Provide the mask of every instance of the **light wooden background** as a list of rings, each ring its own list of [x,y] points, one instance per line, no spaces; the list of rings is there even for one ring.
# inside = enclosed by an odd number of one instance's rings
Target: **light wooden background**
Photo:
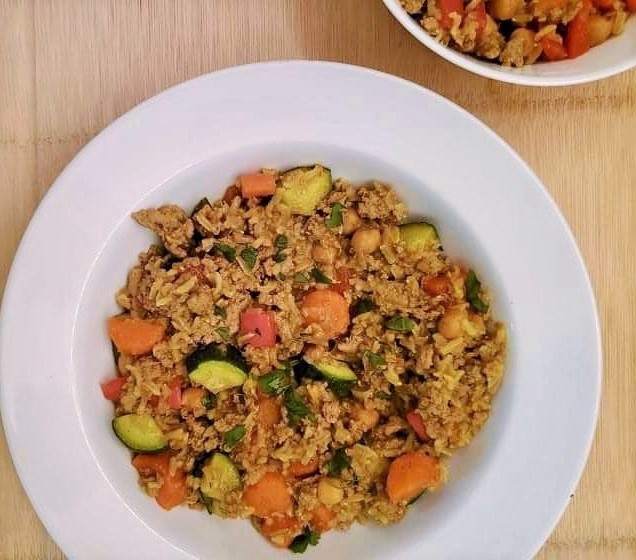
[[[86,142],[119,115],[168,86],[216,69],[249,62],[281,58],[303,58],[335,60],[372,67],[413,80],[444,95],[479,117],[505,138],[538,173],[565,214],[584,254],[597,294],[603,326],[605,361],[604,394],[596,440],[583,480],[564,517],[542,551],[541,559],[636,559],[636,187],[636,71],[592,85],[540,90],[504,85],[468,74],[427,51],[404,31],[377,0],[0,0],[0,287],[4,282],[18,242],[39,200],[63,168]],[[0,429],[0,559],[62,558],[61,554],[36,517],[19,484]]]

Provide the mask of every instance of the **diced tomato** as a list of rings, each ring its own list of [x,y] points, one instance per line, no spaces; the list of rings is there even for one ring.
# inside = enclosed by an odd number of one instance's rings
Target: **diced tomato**
[[[477,36],[479,37],[483,31],[486,25],[487,18],[486,13],[485,1],[481,1],[475,8],[475,9],[469,12],[466,17],[468,18],[469,16],[475,19],[477,23]]]
[[[406,414],[406,419],[409,424],[413,430],[420,440],[425,441],[429,439],[424,423],[420,414],[414,410],[412,410]]]
[[[167,474],[169,470],[169,463],[171,455],[168,451],[163,453],[153,454],[137,454],[132,460],[132,464],[141,475],[146,476],[157,474],[163,476]]]
[[[437,5],[441,12],[440,25],[445,29],[451,29],[454,20],[450,17],[452,13],[456,13],[463,18],[464,12],[464,7],[463,0],[438,0]]]
[[[626,6],[628,11],[632,12],[636,12],[636,0],[626,0]]]
[[[121,398],[123,387],[126,382],[126,378],[122,376],[119,376],[101,384],[100,383],[101,389],[103,394],[106,399],[114,402],[118,402]]]
[[[587,52],[590,48],[590,41],[588,27],[588,22],[591,6],[591,0],[584,1],[583,5],[575,17],[568,24],[564,44],[569,58],[575,58]]]
[[[336,280],[331,286],[332,290],[342,294],[349,288],[348,282],[350,277],[350,272],[348,268],[344,267],[340,267],[335,271]]]
[[[450,293],[452,288],[452,284],[447,276],[442,274],[436,276],[427,278],[422,281],[422,287],[426,293],[433,296],[437,296]]]
[[[541,44],[544,54],[547,60],[552,61],[557,61],[566,59],[568,55],[566,48],[559,42],[555,40],[545,37],[547,38],[542,39]]]
[[[233,185],[229,187],[228,187],[225,192],[223,197],[223,201],[229,204],[236,198],[240,196],[240,191],[238,187],[234,185]]]
[[[182,392],[181,387],[181,377],[177,376],[172,379],[168,384],[170,391],[168,399],[168,404],[170,408],[175,409],[179,409],[181,405]]]
[[[240,334],[245,335],[253,335],[248,339],[248,344],[254,347],[273,347],[276,343],[276,333],[275,316],[273,312],[265,310],[259,307],[246,308],[241,314],[240,319]]]

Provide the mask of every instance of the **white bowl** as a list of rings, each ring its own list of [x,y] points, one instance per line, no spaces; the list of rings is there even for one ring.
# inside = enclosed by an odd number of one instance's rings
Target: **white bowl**
[[[456,65],[479,75],[499,81],[530,86],[563,86],[590,82],[608,77],[630,69],[636,66],[636,15],[632,15],[628,20],[624,32],[619,36],[612,38],[579,58],[557,62],[539,63],[521,68],[509,68],[468,55],[441,44],[420,26],[402,7],[399,0],[383,0],[384,4],[400,23],[407,30],[419,41],[437,54]]]
[[[376,178],[394,183],[413,213],[434,219],[449,254],[463,257],[492,289],[494,311],[511,329],[506,376],[485,429],[449,463],[450,481],[443,489],[418,501],[403,522],[384,528],[357,526],[347,533],[330,532],[306,558],[494,560],[530,558],[546,539],[567,504],[582,471],[593,437],[600,393],[601,347],[594,297],[585,268],[567,224],[535,175],[501,139],[469,114],[439,96],[404,80],[369,70],[344,65],[298,61],[241,67],[204,76],[158,95],[116,121],[87,145],[56,181],[38,209],[20,245],[7,282],[0,321],[0,403],[5,431],[18,474],[35,508],[51,535],[70,558],[195,558],[279,560],[282,553],[269,546],[246,521],[223,520],[181,507],[167,513],[139,490],[129,454],[109,429],[113,408],[102,396],[98,383],[112,376],[114,367],[105,327],[106,317],[117,311],[113,297],[138,255],[154,238],[130,219],[131,210],[171,202],[191,207],[203,196],[218,197],[237,174],[261,166],[286,167],[316,161],[332,166],[334,174],[360,181]]]

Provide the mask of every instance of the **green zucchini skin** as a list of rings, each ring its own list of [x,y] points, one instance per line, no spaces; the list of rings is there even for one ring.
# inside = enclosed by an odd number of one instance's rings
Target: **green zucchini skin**
[[[331,170],[321,165],[317,164],[313,166],[306,166],[289,169],[281,174],[278,181],[277,196],[281,203],[289,208],[293,214],[310,215],[314,213],[321,200],[332,190],[332,177]]]
[[[224,351],[219,345],[211,344],[195,350],[185,361],[189,377],[193,383],[201,385],[214,394],[235,387],[241,386],[247,378],[247,365],[240,352],[231,345]]]
[[[401,240],[404,244],[407,250],[412,252],[423,251],[439,243],[440,239],[436,228],[431,224],[427,222],[404,224],[399,227]]]
[[[168,441],[163,433],[153,418],[148,414],[127,414],[113,419],[112,424],[113,431],[120,441],[130,449],[137,452],[144,453],[158,453],[168,448]]]

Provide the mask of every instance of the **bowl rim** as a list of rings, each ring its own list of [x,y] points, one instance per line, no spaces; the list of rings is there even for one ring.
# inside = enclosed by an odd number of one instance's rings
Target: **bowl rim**
[[[622,60],[621,62],[603,69],[568,76],[556,75],[545,76],[531,75],[523,73],[516,69],[506,68],[494,63],[479,60],[467,54],[462,53],[440,43],[415,22],[411,17],[402,7],[399,0],[382,0],[383,4],[402,26],[416,39],[425,46],[441,57],[469,72],[494,80],[506,83],[535,87],[557,87],[589,83],[611,77],[636,67],[636,49],[633,57]]]

